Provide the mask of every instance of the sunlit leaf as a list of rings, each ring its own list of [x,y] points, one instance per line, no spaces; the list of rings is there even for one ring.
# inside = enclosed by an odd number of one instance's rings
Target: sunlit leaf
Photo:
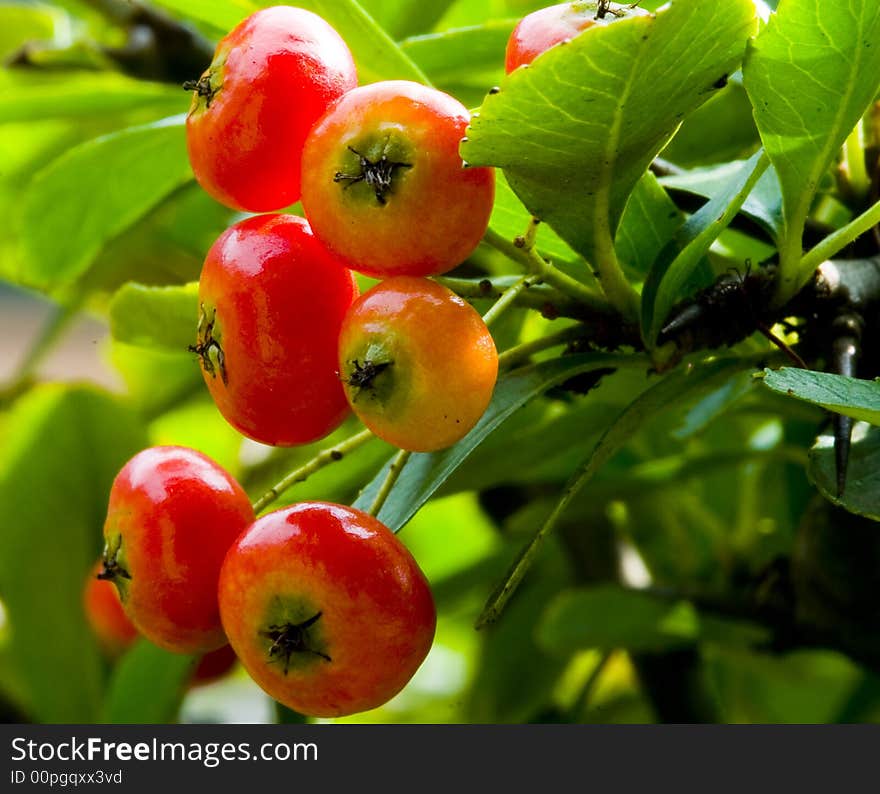
[[[119,341],[132,345],[165,349],[182,352],[195,342],[198,313],[198,284],[166,287],[147,287],[141,284],[129,283],[122,287],[114,296],[110,304],[110,326],[112,335]]]
[[[487,97],[462,146],[463,159],[474,165],[493,165],[503,168],[512,187],[532,213],[550,223],[563,238],[589,260],[593,260],[598,235],[614,233],[628,197],[654,156],[661,150],[683,117],[721,89],[720,79],[737,67],[755,23],[752,0],[707,3],[691,0],[675,0],[652,16],[634,16],[591,29],[564,45],[547,50],[527,68],[517,69],[502,82],[500,91]]]
[[[868,422],[874,425],[880,425],[880,383],[873,381],[833,374],[790,367],[784,367],[778,370],[765,369],[763,383],[775,392],[822,407],[830,411]]]
[[[751,44],[743,67],[744,83],[754,107],[755,119],[765,148],[777,172],[782,189],[786,240],[783,249],[780,277],[789,296],[810,276],[798,270],[804,224],[820,180],[854,126],[880,90],[880,12],[880,0],[851,0],[842,4],[813,0],[782,0],[776,13]]]
[[[182,116],[110,134],[70,149],[33,178],[23,197],[23,219],[22,240],[27,256],[21,267],[21,281],[42,288],[56,288],[72,281],[86,270],[106,242],[130,226],[176,188],[193,177],[186,152]]]

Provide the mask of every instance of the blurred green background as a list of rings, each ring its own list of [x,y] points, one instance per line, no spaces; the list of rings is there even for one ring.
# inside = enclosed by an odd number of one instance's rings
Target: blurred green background
[[[190,102],[180,83],[199,74],[189,57],[210,52],[216,39],[259,5],[245,0],[164,0],[153,5],[111,1],[0,2],[0,215],[4,232],[0,239],[0,718],[13,721],[70,722],[266,722],[297,719],[274,705],[239,669],[217,683],[186,690],[190,660],[174,658],[142,642],[115,662],[104,656],[85,622],[81,599],[85,579],[99,552],[108,487],[121,463],[144,445],[170,442],[198,448],[228,468],[255,498],[297,464],[357,429],[352,420],[318,446],[275,451],[244,440],[222,420],[204,389],[195,358],[179,342],[189,336],[185,284],[196,281],[206,248],[238,216],[213,202],[191,179],[181,123]],[[628,585],[668,581],[725,586],[791,552],[797,521],[812,494],[803,472],[804,449],[822,416],[753,389],[748,371],[714,384],[643,428],[578,500],[498,626],[477,633],[473,621],[517,550],[550,508],[568,474],[610,418],[650,384],[645,376],[620,371],[585,398],[569,391],[550,394],[518,413],[456,472],[400,535],[428,574],[438,602],[439,622],[435,648],[408,687],[387,705],[348,722],[647,722],[667,717],[651,671],[671,664],[677,684],[707,702],[703,715],[735,722],[830,722],[874,719],[880,710],[880,680],[841,655],[823,651],[765,653],[744,628],[701,621],[685,604],[661,607],[596,587],[586,599],[575,586],[606,580],[618,556]],[[420,74],[474,108],[502,77],[504,45],[518,17],[544,4],[527,0],[363,0],[362,4],[314,2],[350,43],[363,81]],[[758,140],[741,86],[736,81],[687,121],[664,156],[684,167],[720,162],[754,152]],[[289,498],[352,501],[392,451],[379,441],[298,486]],[[515,311],[497,332],[503,342],[536,335],[550,323]],[[465,271],[494,273],[499,266],[491,252],[478,249]],[[731,232],[724,245],[751,248]],[[155,285],[172,291],[137,292]],[[725,262],[723,244],[712,255]]]

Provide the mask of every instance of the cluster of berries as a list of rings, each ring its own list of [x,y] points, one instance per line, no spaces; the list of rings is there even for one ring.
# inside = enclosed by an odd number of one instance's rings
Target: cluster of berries
[[[230,208],[256,214],[226,229],[207,253],[199,284],[200,315],[195,345],[205,382],[223,417],[245,436],[278,447],[308,443],[328,435],[353,411],[371,432],[404,451],[435,451],[457,442],[476,424],[489,403],[497,375],[499,357],[483,318],[454,293],[427,277],[451,271],[473,252],[486,230],[494,198],[494,172],[462,163],[458,147],[470,120],[466,108],[445,93],[411,81],[386,81],[358,87],[354,62],[346,43],[326,21],[303,9],[281,6],[256,11],[221,40],[208,71],[187,86],[195,92],[186,127],[192,170],[205,191]],[[433,641],[437,615],[428,581],[408,551],[376,517],[351,507],[322,502],[300,503],[258,517],[235,478],[199,452],[179,447],[154,447],[134,455],[114,480],[104,532],[105,548],[96,579],[87,586],[88,611],[98,634],[118,652],[139,633],[174,652],[205,654],[201,666],[227,667],[233,653],[265,692],[302,714],[331,718],[380,706],[403,688],[423,661]],[[610,4],[565,3],[527,16],[508,42],[506,70],[510,72],[550,47],[602,20]],[[380,281],[360,297],[355,272]],[[300,200],[305,217],[277,212]]]
[[[209,250],[200,279],[196,351],[208,388],[225,420],[253,440],[276,446],[310,443],[332,432],[352,409],[376,435],[405,450],[443,449],[466,434],[487,407],[497,377],[497,354],[491,335],[474,308],[428,277],[451,270],[473,251],[486,229],[494,198],[492,169],[466,169],[457,151],[469,114],[453,97],[417,83],[392,81],[357,87],[354,63],[345,42],[323,19],[303,9],[281,6],[253,13],[219,43],[211,67],[191,86],[195,95],[186,126],[192,170],[205,191],[229,207],[256,214],[228,228]],[[294,505],[256,517],[246,493],[230,474],[199,452],[181,447],[153,447],[135,455],[113,482],[104,533],[105,547],[98,578],[116,585],[126,617],[143,636],[173,652],[206,654],[228,643],[251,677],[275,699],[306,715],[333,717],[375,708],[400,691],[421,664],[432,644],[437,614],[427,580],[412,556],[389,529],[370,514],[344,505],[313,502]],[[381,280],[360,298],[355,272]],[[301,199],[305,217],[276,213]]]

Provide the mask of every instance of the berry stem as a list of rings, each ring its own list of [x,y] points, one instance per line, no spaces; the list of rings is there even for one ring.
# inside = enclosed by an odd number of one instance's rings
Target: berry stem
[[[390,466],[387,474],[373,502],[368,511],[371,516],[377,516],[387,499],[393,487],[410,457],[412,453],[406,450],[400,450],[393,460]]]
[[[529,276],[527,275],[522,277],[511,286],[504,291],[498,299],[486,312],[482,318],[486,326],[489,327],[499,319],[514,303],[519,295],[528,288],[536,284],[540,283],[540,278],[536,276]]]
[[[268,491],[253,503],[254,514],[258,514],[277,499],[282,493],[295,484],[305,481],[308,477],[327,465],[340,460],[375,437],[370,430],[363,430],[334,446],[323,450],[310,460],[298,468],[290,472]]]
[[[584,336],[584,328],[579,325],[573,325],[560,330],[554,333],[526,342],[517,345],[508,349],[500,354],[498,360],[499,371],[511,368],[533,354],[571,342]]]
[[[515,298],[514,304],[521,307],[542,311],[549,309],[555,317],[582,317],[584,313],[583,305],[549,285],[536,282],[530,289],[519,292]],[[435,277],[433,280],[450,289],[462,298],[471,299],[499,299],[505,291],[518,282],[518,277],[511,275],[506,275],[476,279],[450,277]]]
[[[521,264],[533,275],[584,305],[596,311],[610,313],[609,304],[594,290],[555,267],[538,253],[534,245],[534,236],[538,223],[533,219],[526,234],[513,241],[508,240],[490,228],[484,234],[483,241],[512,260]]]

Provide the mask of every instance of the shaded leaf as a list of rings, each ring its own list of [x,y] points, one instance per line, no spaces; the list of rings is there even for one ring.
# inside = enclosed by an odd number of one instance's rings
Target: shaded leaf
[[[503,74],[505,52],[508,39],[517,21],[516,19],[504,20],[491,20],[482,25],[448,30],[407,38],[400,43],[401,49],[418,64],[435,85],[441,86],[453,84],[467,83],[486,73]],[[483,81],[482,94],[490,87]]]
[[[764,369],[763,383],[777,393],[813,404],[833,412],[841,414],[876,425],[880,425],[880,383],[873,381],[833,374],[790,367],[784,367],[778,370]]]
[[[646,172],[636,186],[625,207],[615,239],[615,250],[627,276],[636,281],[643,280],[660,252],[673,236],[685,218],[652,173]]]
[[[107,693],[102,712],[102,722],[118,724],[160,724],[175,722],[186,687],[197,661],[197,657],[171,653],[160,648],[145,639],[141,640],[130,649],[116,666]]]
[[[782,212],[782,196],[778,178],[772,164],[764,172],[741,207],[741,213],[754,221],[764,229],[774,241],[780,239],[783,227]],[[667,188],[691,193],[709,198],[716,196],[736,173],[740,172],[745,161],[735,161],[705,168],[699,168],[680,174],[662,177],[659,182]]]
[[[537,557],[542,544],[580,491],[595,475],[632,437],[646,422],[672,404],[676,404],[714,389],[719,381],[725,380],[737,371],[751,366],[746,359],[726,359],[718,358],[697,366],[681,368],[671,373],[653,387],[643,392],[624,409],[597,442],[591,453],[582,462],[569,478],[556,505],[519,554],[505,577],[489,598],[477,621],[477,627],[481,628],[497,620]]]
[[[671,309],[687,293],[705,284],[694,284],[691,279],[697,267],[723,229],[729,225],[768,163],[762,152],[758,152],[746,162],[717,195],[689,218],[652,266],[642,293],[642,332],[647,348],[653,348],[661,328]]]
[[[854,426],[847,470],[846,486],[843,494],[839,496],[837,492],[837,470],[833,435],[825,433],[819,436],[810,451],[808,471],[809,477],[827,500],[851,512],[880,522],[880,429],[864,423],[859,423]]]
[[[700,614],[691,603],[681,600],[674,602],[649,593],[610,585],[564,591],[548,607],[538,625],[538,639],[543,648],[558,653],[568,653],[591,648],[610,650],[619,648],[637,651],[661,651],[705,641],[737,645],[751,645],[769,640],[769,632],[758,625]]]
[[[55,723],[83,723],[95,720],[102,684],[102,669],[98,649],[85,620],[81,597],[87,576],[99,554],[110,486],[120,466],[147,443],[137,419],[114,399],[92,389],[45,386],[33,392],[19,402],[8,419],[0,463],[0,591],[10,621],[11,660],[37,721]]]
[[[636,356],[591,353],[567,356],[543,362],[508,373],[500,378],[489,406],[481,419],[465,438],[446,450],[433,453],[416,453],[411,456],[390,495],[378,515],[379,519],[394,531],[400,530],[414,514],[434,493],[481,442],[520,408],[552,387],[579,373],[608,368],[645,366],[644,360]],[[354,504],[358,509],[368,509],[386,476],[391,460],[364,489]]]

